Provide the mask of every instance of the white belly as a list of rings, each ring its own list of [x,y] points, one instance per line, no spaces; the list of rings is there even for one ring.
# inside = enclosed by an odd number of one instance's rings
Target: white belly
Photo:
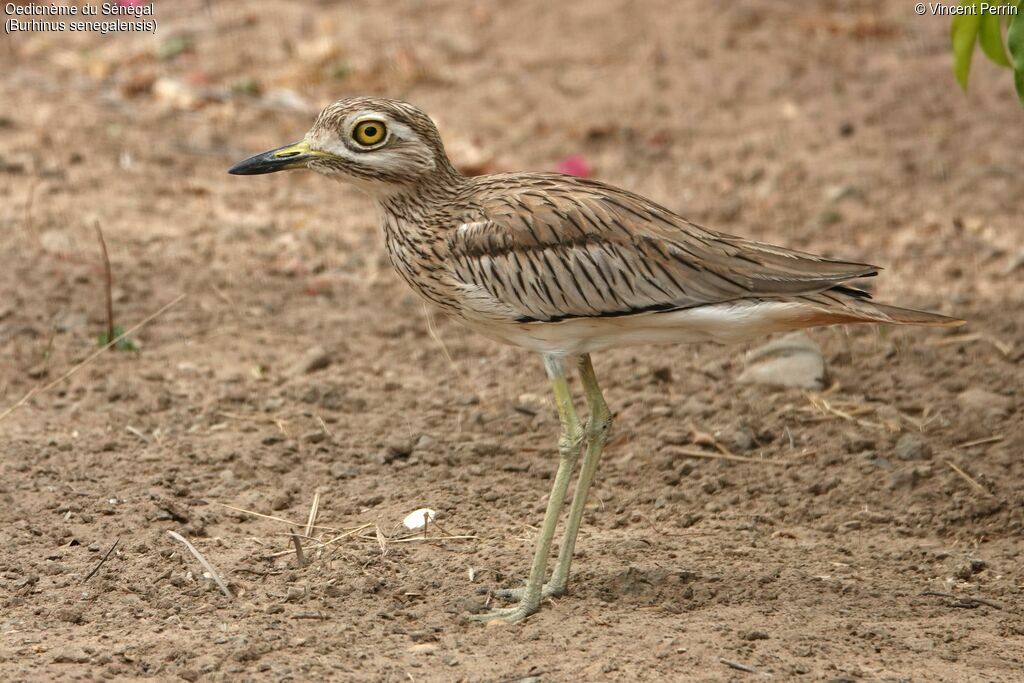
[[[759,302],[755,301],[711,305],[676,311],[643,313],[629,316],[594,318],[577,318],[551,323],[504,323],[463,321],[471,328],[492,339],[547,354],[573,355],[620,347],[651,344],[710,342],[725,344],[738,343],[776,332],[808,326],[810,306],[794,302]]]

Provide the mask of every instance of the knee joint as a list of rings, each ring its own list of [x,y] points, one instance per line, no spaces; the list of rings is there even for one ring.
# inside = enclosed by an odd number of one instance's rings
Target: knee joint
[[[559,449],[560,455],[564,458],[573,457],[577,454],[583,439],[583,432],[579,428],[569,431],[563,431],[559,439]]]
[[[586,430],[587,438],[592,442],[602,442],[607,439],[611,429],[613,420],[611,413],[605,405],[598,405],[593,411],[587,423]]]

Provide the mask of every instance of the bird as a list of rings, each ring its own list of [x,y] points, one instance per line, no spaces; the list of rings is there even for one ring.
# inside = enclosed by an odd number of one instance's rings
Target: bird
[[[397,274],[422,298],[485,337],[539,353],[550,382],[559,423],[558,463],[525,586],[495,591],[495,596],[515,603],[470,616],[477,619],[516,622],[536,612],[544,598],[566,595],[573,556],[587,498],[612,426],[612,414],[599,385],[590,354],[624,346],[702,342],[734,344],[782,331],[838,324],[872,323],[949,327],[965,322],[946,316],[875,302],[869,293],[848,283],[880,272],[878,266],[828,258],[730,235],[703,227],[642,196],[599,181],[555,173],[505,173],[471,176],[460,173],[447,156],[438,128],[427,114],[408,102],[378,97],[346,97],[324,108],[302,140],[248,158],[228,169],[234,175],[257,175],[306,168],[364,190],[376,204],[387,253]],[[554,536],[577,464],[579,471],[554,568],[545,582]],[[567,377],[576,366],[589,418],[579,418]]]

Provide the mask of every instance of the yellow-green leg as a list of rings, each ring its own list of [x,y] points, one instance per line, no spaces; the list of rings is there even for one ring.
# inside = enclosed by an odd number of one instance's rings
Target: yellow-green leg
[[[541,597],[559,596],[565,594],[578,532],[581,525],[586,502],[612,422],[612,417],[599,386],[589,354],[585,354],[579,358],[579,370],[589,411],[589,418],[583,433],[586,444],[586,453],[578,479],[556,566],[550,579],[542,588]],[[526,592],[526,588],[498,591],[498,597],[521,599]]]
[[[559,441],[559,462],[541,530],[537,542],[530,574],[527,585],[516,593],[520,604],[510,608],[494,609],[471,618],[483,620],[497,619],[509,622],[515,622],[535,612],[539,606],[552,540],[573,470],[580,454],[582,439],[581,427],[573,404],[566,377],[563,357],[545,356],[545,366],[552,382],[553,392],[561,426],[561,435]]]
[[[579,358],[579,370],[589,411],[589,417],[584,432],[586,444],[586,453],[576,487],[556,567],[544,592],[555,597],[566,593],[569,574],[577,537],[582,522],[586,501],[612,424],[612,417],[599,386],[589,354],[585,354]]]

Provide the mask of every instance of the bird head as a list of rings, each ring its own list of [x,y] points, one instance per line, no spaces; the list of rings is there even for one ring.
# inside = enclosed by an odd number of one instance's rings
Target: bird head
[[[407,187],[427,181],[456,177],[457,173],[449,162],[436,126],[428,116],[416,107],[401,101],[370,97],[352,97],[335,102],[322,111],[302,141],[268,151],[237,163],[228,172],[237,175],[265,174],[288,169],[307,168],[358,186],[373,195],[388,195]]]

